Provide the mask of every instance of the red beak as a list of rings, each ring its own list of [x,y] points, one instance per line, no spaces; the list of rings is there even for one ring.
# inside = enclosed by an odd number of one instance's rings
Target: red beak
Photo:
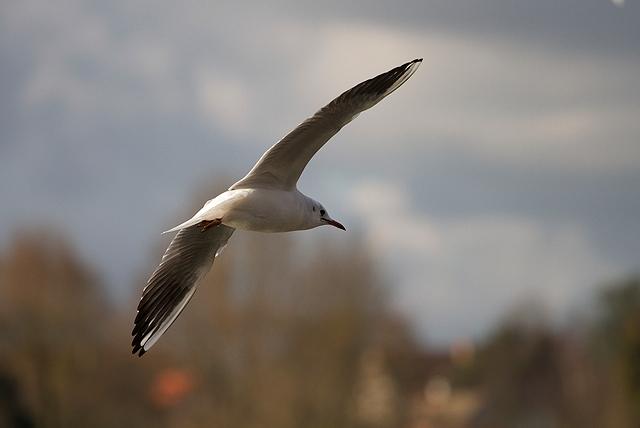
[[[326,223],[335,227],[343,230],[346,231],[346,228],[340,223],[334,220],[330,219],[324,219],[324,220]]]

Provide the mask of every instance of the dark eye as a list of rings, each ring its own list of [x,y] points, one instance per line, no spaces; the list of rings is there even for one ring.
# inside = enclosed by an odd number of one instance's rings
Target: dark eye
[[[313,212],[317,211],[316,210],[316,208],[314,205],[312,208]]]
[[[323,209],[320,210],[320,215],[323,216],[326,214],[326,211]]]

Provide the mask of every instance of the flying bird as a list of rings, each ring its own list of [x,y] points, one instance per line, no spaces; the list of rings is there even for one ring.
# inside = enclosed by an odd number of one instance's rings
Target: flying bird
[[[372,107],[407,81],[421,64],[422,59],[415,59],[359,84],[343,93],[298,126],[265,152],[245,177],[231,186],[227,191],[210,200],[190,219],[165,232],[177,232],[157,267],[148,280],[137,308],[132,335],[132,353],[141,356],[151,348],[182,312],[194,294],[198,283],[210,269],[215,258],[222,250],[236,229],[264,232],[282,232],[311,229],[319,226],[330,225],[346,231],[342,224],[332,218],[321,203],[305,195],[297,189],[297,182],[309,161],[320,148],[343,127],[364,111]]]

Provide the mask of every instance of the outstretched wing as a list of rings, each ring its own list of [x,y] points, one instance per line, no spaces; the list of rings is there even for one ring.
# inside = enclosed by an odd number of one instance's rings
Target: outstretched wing
[[[403,84],[417,69],[423,59],[416,59],[361,83],[342,94],[320,110],[313,116],[306,120],[263,154],[261,158],[245,177],[230,187],[230,190],[244,188],[273,188],[285,190],[290,190],[294,189],[299,178],[307,164],[317,151],[334,135],[344,126],[354,119],[359,113],[372,107]]]
[[[163,257],[161,262],[149,279],[139,303],[132,333],[132,353],[141,356],[150,349],[181,313],[193,295],[200,279],[209,271],[214,259],[225,245],[235,229],[223,225],[219,225],[203,231],[201,227],[195,225],[180,230],[170,244]]]

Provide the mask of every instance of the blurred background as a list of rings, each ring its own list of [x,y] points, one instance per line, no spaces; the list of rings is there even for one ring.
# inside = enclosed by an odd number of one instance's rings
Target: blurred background
[[[515,0],[298,2],[288,1],[234,5],[203,1],[2,0],[0,10],[0,427],[139,426],[182,427],[640,427],[640,101],[640,4],[633,0]],[[359,82],[416,57],[425,57],[422,67],[404,87],[341,131],[311,162],[298,187],[325,205],[349,229],[347,233],[325,228],[279,236],[237,232],[185,312],[151,352],[139,359],[130,355],[130,332],[139,294],[169,241],[159,233],[186,219],[206,201],[244,175],[267,147],[335,96]]]

